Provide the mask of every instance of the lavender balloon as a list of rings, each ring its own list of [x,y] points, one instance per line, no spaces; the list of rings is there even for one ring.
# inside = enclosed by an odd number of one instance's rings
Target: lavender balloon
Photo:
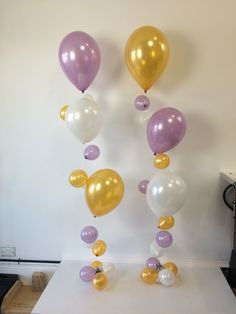
[[[96,273],[96,270],[90,266],[84,266],[80,271],[80,277],[82,281],[87,282],[91,282],[93,279]]]
[[[184,136],[186,132],[186,122],[185,118],[181,112],[174,108],[164,108],[154,113],[150,119],[147,126],[147,139],[150,147],[154,154],[167,152],[169,150],[175,147],[179,143],[180,143]]]
[[[144,95],[140,95],[136,97],[135,102],[135,106],[137,110],[143,111],[148,109],[150,105],[150,101],[148,97]]]
[[[148,180],[144,180],[140,181],[140,182],[138,186],[139,191],[144,194],[146,194],[147,187],[149,182]]]
[[[100,51],[99,47],[95,40],[88,34],[84,32],[79,31],[75,31],[65,36],[60,45],[58,55],[60,64],[65,74],[74,86],[81,91],[84,92],[89,86],[94,79],[98,71],[100,64],[101,60]]]
[[[81,232],[81,238],[84,242],[90,244],[88,243],[92,243],[96,241],[98,236],[98,232],[96,228],[92,226],[86,226]]]
[[[155,257],[151,257],[147,260],[146,265],[146,266],[150,268],[155,268],[156,270],[157,266],[158,266],[160,265],[160,261]]]
[[[168,247],[172,244],[173,240],[172,234],[167,231],[161,231],[156,234],[156,241],[159,246],[163,248],[167,248]]]
[[[91,160],[95,160],[100,154],[100,150],[98,146],[94,145],[90,145],[86,147],[84,151],[84,155],[85,159]]]

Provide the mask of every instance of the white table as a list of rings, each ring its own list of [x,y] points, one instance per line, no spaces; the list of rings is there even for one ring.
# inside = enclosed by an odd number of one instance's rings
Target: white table
[[[63,261],[55,273],[35,307],[32,313],[36,314],[126,314],[218,314],[236,314],[236,299],[226,281],[221,271],[218,267],[198,267],[194,266],[181,268],[181,278],[173,287],[165,287],[157,284],[149,286],[143,283],[139,278],[140,271],[144,265],[120,264],[116,264],[116,277],[110,281],[106,289],[101,292],[96,290],[89,284],[80,281],[78,273],[81,267],[86,264],[78,261]]]

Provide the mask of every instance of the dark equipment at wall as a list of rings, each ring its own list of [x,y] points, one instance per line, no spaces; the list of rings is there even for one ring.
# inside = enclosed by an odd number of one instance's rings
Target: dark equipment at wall
[[[233,214],[234,224],[234,229],[233,244],[233,248],[229,265],[228,274],[227,279],[231,287],[236,288],[236,181],[232,184],[228,185],[225,189],[223,193],[223,198],[224,202],[227,206],[229,208],[233,211],[234,215]],[[233,200],[230,203],[229,199],[229,195],[231,198],[233,193]]]

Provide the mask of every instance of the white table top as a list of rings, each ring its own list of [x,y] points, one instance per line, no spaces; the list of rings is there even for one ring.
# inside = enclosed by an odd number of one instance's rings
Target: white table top
[[[120,264],[116,264],[116,276],[102,292],[96,290],[89,284],[80,281],[79,276],[79,269],[86,264],[78,261],[63,261],[55,273],[32,312],[36,314],[173,314],[236,314],[236,300],[220,269],[216,267],[197,267],[193,266],[180,269],[181,276],[174,286],[170,287],[165,287],[157,284],[153,285],[147,285],[142,282],[139,277],[140,272],[144,265]]]

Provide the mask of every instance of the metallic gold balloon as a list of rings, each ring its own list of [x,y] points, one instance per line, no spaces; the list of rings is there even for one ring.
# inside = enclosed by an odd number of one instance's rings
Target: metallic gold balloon
[[[65,120],[66,113],[69,106],[67,105],[66,105],[62,107],[60,111],[60,118],[63,120]]]
[[[161,154],[157,154],[154,158],[153,163],[154,167],[155,167],[159,169],[164,169],[168,167],[170,163],[170,160],[168,155],[167,154],[159,153]]]
[[[158,228],[162,230],[166,230],[170,229],[174,226],[175,220],[173,216],[168,216],[164,217],[160,217],[158,225]]]
[[[152,268],[144,268],[142,272],[141,273],[141,279],[146,283],[151,284],[155,283],[157,278],[158,272],[156,269]]]
[[[106,243],[102,240],[97,240],[92,248],[92,251],[95,256],[100,256],[104,254],[107,248]]]
[[[104,289],[107,283],[107,278],[105,274],[103,273],[97,273],[93,279],[92,284],[95,289],[100,290]]]
[[[94,261],[91,263],[91,267],[96,269],[102,267],[103,265],[103,263],[99,261]]]
[[[164,268],[167,269],[171,270],[176,276],[178,271],[178,270],[177,266],[173,263],[171,262],[166,263],[164,264]]]
[[[69,181],[71,185],[77,188],[81,187],[85,185],[88,179],[88,177],[85,171],[81,170],[77,169],[79,170],[75,170],[70,174],[69,179]]]
[[[161,75],[165,68],[167,64],[169,56],[169,48],[168,43],[163,33],[158,29],[154,27],[150,26],[144,26],[137,29],[132,33],[127,42],[125,49],[125,60],[130,73],[135,79],[142,88],[146,91],[155,83]]]
[[[88,180],[86,186],[86,198],[87,204],[91,211],[94,216],[101,216],[107,214],[119,204],[123,196],[124,192],[124,184],[122,179],[118,173],[111,169],[105,169],[95,172]]]

